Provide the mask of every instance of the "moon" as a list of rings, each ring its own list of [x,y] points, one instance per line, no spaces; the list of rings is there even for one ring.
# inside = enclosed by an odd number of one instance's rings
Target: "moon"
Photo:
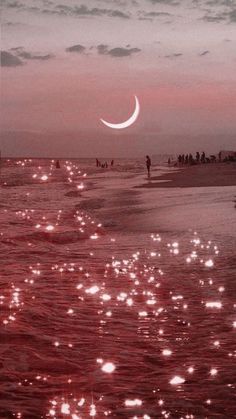
[[[135,108],[133,113],[131,117],[125,121],[121,123],[116,124],[110,123],[102,119],[100,119],[101,122],[108,127],[112,128],[113,129],[123,129],[128,127],[132,125],[137,119],[140,111],[140,107],[138,99],[134,94],[135,100]]]

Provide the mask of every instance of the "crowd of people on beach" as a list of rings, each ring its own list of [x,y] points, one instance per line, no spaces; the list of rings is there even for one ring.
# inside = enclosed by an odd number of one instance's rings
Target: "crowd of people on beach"
[[[103,163],[101,163],[96,157],[96,167],[107,168],[109,167],[109,165],[107,161],[106,161]],[[60,167],[60,161],[58,160],[57,159],[55,165],[58,170]],[[110,163],[110,167],[113,167],[114,163],[114,162],[113,158]]]
[[[109,165],[107,161],[106,161],[103,163],[99,162],[101,161],[96,158],[96,167],[107,168],[109,167]],[[114,163],[114,162],[113,158],[110,163],[110,167],[113,167]]]
[[[226,158],[222,159],[222,152],[219,152],[217,156],[215,155],[206,156],[206,153],[203,151],[200,155],[199,151],[197,151],[195,157],[190,153],[188,154],[179,154],[177,160],[178,161],[174,164],[179,166],[186,165],[193,165],[198,164],[213,163],[225,161],[229,161]],[[168,158],[168,162],[169,166],[171,164],[171,160],[169,159]]]

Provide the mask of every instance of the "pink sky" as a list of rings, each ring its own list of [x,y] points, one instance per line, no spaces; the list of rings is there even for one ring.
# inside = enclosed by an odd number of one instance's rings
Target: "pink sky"
[[[217,152],[219,148],[235,148],[236,130],[235,110],[236,106],[235,46],[236,40],[236,6],[225,6],[223,0],[217,2],[217,7],[206,9],[204,2],[181,2],[145,0],[130,5],[129,1],[94,0],[86,1],[86,7],[81,6],[82,2],[67,1],[62,15],[58,13],[60,3],[54,0],[48,6],[45,0],[28,1],[17,2],[5,1],[3,7],[3,48],[1,75],[2,81],[1,120],[2,124],[1,147],[6,154],[28,154],[53,155],[53,146],[62,155],[68,155],[68,142],[78,156],[85,155],[113,153],[120,156],[126,155],[128,150],[130,156],[156,153],[195,152],[197,137],[208,152]],[[133,126],[118,133],[102,125],[100,121],[101,117],[112,122],[119,122],[128,118],[134,109],[134,93],[138,96],[141,108],[140,116]],[[97,46],[101,44],[105,46],[99,55]],[[65,50],[79,44],[76,51]]]

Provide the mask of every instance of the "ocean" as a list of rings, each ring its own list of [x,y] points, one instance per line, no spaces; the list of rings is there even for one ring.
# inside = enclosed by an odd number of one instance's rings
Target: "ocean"
[[[236,270],[235,187],[224,187],[171,189],[139,188],[147,179],[144,160],[116,159],[113,167],[97,168],[94,159],[60,159],[60,169],[56,169],[54,159],[4,159],[0,171],[0,260],[0,418],[32,419],[37,418],[144,418],[234,418],[236,409],[235,390],[235,343],[236,317],[235,290]],[[157,164],[152,169],[155,176],[174,170]]]

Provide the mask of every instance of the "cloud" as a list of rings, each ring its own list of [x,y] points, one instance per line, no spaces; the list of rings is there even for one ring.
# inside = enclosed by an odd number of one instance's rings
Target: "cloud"
[[[23,49],[23,47],[19,46],[21,47],[15,47],[11,48],[11,51],[16,51],[16,52],[24,50]]]
[[[45,9],[44,8],[43,13],[54,14],[62,14],[72,16],[88,17],[91,16],[101,16],[116,17],[125,19],[129,19],[130,15],[120,10],[115,9],[101,8],[97,7],[89,8],[86,5],[82,4],[78,6],[70,6],[62,4],[59,4],[61,5],[57,5],[54,9]]]
[[[25,51],[22,51],[18,53],[18,57],[19,56],[24,59],[29,60],[43,60],[41,61],[47,60],[53,58],[53,56],[52,54],[42,55],[35,55],[29,52]]]
[[[208,50],[207,50],[203,51],[203,52],[198,55],[200,56],[204,56],[210,53],[210,51]]]
[[[76,15],[87,16],[104,16],[104,15],[112,17],[117,17],[122,18],[129,19],[130,16],[122,11],[110,9],[100,8],[93,8],[89,9],[88,7],[84,5],[79,5],[81,6],[76,6],[73,8],[71,8],[71,13]]]
[[[97,46],[97,49],[98,53],[103,55],[108,53],[108,45],[102,44],[101,44]]]
[[[49,0],[42,0],[42,3],[46,5],[47,6],[53,5],[54,4],[53,1]]]
[[[153,4],[163,4],[176,6],[180,4],[178,1],[174,0],[148,0]]]
[[[111,4],[111,5],[115,4],[119,6],[123,7],[127,5],[127,1],[125,0],[96,0],[103,3]],[[133,0],[131,2],[133,5],[137,5],[137,2],[134,0]]]
[[[115,11],[111,11],[109,14],[109,16],[114,17],[118,17],[126,19],[129,19],[130,17],[129,15],[125,13],[118,10],[113,10]]]
[[[181,53],[174,53],[172,54],[164,56],[167,58],[177,58],[181,56],[183,56],[183,54]]]
[[[79,44],[66,48],[67,53],[68,52],[72,52],[83,53],[86,49],[85,47]]]
[[[6,51],[1,51],[1,66],[4,67],[14,67],[22,65],[23,63],[19,58],[10,53]]]
[[[236,21],[236,9],[235,9],[230,12],[229,13],[229,18],[230,22],[235,23]]]
[[[10,50],[14,52],[14,54],[10,52],[6,51],[2,51],[1,54],[1,64],[2,66],[13,67],[21,65],[24,63],[21,59],[28,60],[38,60],[45,61],[50,59],[54,56],[51,54],[42,55],[38,54],[33,54],[24,50],[23,47],[15,47]]]
[[[108,55],[112,56],[113,57],[122,57],[131,56],[133,54],[137,53],[141,51],[139,48],[128,48],[116,47],[118,48],[114,48],[108,51]]]
[[[20,9],[24,11],[27,11],[52,15],[58,15],[86,17],[93,16],[105,16],[117,18],[128,19],[130,18],[130,15],[119,9],[108,8],[94,7],[90,8],[83,4],[71,6],[66,4],[59,4],[55,5],[55,2],[47,1],[42,1],[43,7],[45,8],[40,8],[37,6],[26,4],[21,3],[18,1],[14,1],[2,0],[3,6],[7,8],[11,8]],[[119,5],[123,7],[125,3],[119,2],[112,2],[111,4],[117,3]]]
[[[26,9],[32,12],[39,12],[42,10],[38,7],[36,6],[33,6],[29,7]]]
[[[152,18],[140,17],[139,16],[138,20],[143,21],[148,21],[151,22],[149,21],[153,22],[153,19]]]
[[[16,52],[17,56],[26,60],[47,60],[54,57],[53,56],[52,54],[40,55],[42,54],[32,54],[31,52],[25,51],[23,47],[19,46],[21,47],[14,47],[9,50]]]
[[[217,22],[215,23],[221,22],[236,23],[236,13],[235,2],[234,2],[230,0],[218,0],[217,5],[218,6],[224,6],[224,10],[219,10],[219,8],[218,8],[216,13],[216,7],[212,7],[216,4],[212,1],[208,1],[207,5],[211,5],[212,9],[207,11],[209,12],[203,16],[202,20],[209,22]]]
[[[217,6],[222,6],[231,7],[235,4],[234,1],[235,0],[209,0],[204,4],[209,5],[214,7]]]
[[[21,8],[25,6],[21,3],[17,1],[13,1],[7,2],[9,1],[3,1],[3,5],[6,5],[6,7],[11,8]]]
[[[97,50],[99,54],[104,55],[109,55],[113,57],[125,57],[130,56],[141,51],[142,50],[138,48],[122,47],[117,47],[110,49],[108,49],[108,45],[101,44],[97,46]]]
[[[15,22],[9,21],[5,21],[7,22],[2,23],[2,26],[13,27],[17,27],[17,26],[21,27],[25,27],[29,25],[23,24],[24,23],[13,21]]]
[[[214,16],[210,15],[206,15],[203,17],[203,21],[204,20],[211,23],[214,22],[212,23],[217,22],[217,23],[220,22],[225,21],[225,17],[226,16],[222,15],[219,14]]]
[[[146,12],[144,16],[147,17],[154,17],[167,16],[171,16],[171,14],[166,12],[148,12],[147,14]]]
[[[71,7],[66,5],[60,4],[61,5],[57,5],[56,8],[57,9],[63,11],[65,13],[70,13],[72,9]]]

